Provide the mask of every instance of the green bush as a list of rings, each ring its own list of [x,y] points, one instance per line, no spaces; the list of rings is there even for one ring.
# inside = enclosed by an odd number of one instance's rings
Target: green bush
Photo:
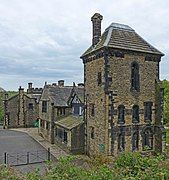
[[[169,159],[165,159],[162,155],[154,156],[144,157],[139,153],[123,153],[117,158],[113,160],[113,164],[108,164],[108,162],[103,160],[102,156],[97,156],[97,161],[93,161],[92,165],[87,168],[82,166],[78,166],[75,162],[85,160],[83,159],[77,159],[76,156],[71,156],[60,158],[56,165],[51,163],[52,162],[47,162],[46,167],[47,165],[46,172],[42,177],[38,170],[34,172],[22,176],[18,175],[10,169],[6,167],[0,168],[0,179],[10,179],[15,180],[13,179],[38,180],[40,179],[45,180],[84,180],[117,180],[121,179],[146,180],[152,179],[159,180],[165,180],[169,179]],[[97,163],[100,162],[100,164]]]

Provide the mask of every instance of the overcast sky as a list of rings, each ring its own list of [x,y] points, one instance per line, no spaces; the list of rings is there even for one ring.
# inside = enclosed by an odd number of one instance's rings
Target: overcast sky
[[[38,87],[43,86],[45,81],[50,82],[56,82],[61,79],[65,80],[66,84],[70,84],[74,81],[78,83],[83,81],[83,65],[80,56],[91,44],[91,36],[92,29],[90,17],[96,12],[103,14],[102,31],[113,22],[126,24],[135,29],[137,33],[154,46],[166,55],[162,58],[161,67],[161,79],[169,79],[169,0],[81,0],[10,0],[0,0],[0,86],[7,90],[17,90],[19,84],[26,88],[28,82],[32,82]]]

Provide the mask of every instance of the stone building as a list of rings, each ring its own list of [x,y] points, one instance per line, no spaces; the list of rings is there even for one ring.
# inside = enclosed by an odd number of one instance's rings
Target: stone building
[[[72,86],[65,86],[63,80],[59,80],[58,84],[54,83],[51,85],[45,85],[40,101],[39,106],[39,121],[40,125],[39,132],[44,138],[53,144],[54,143],[60,146],[64,149],[70,152],[75,153],[82,153],[84,150],[84,130],[83,115],[84,93],[84,84],[79,84],[76,88],[75,84]]]
[[[35,121],[37,121],[38,117],[38,102],[40,98],[42,92],[42,88],[34,88],[32,87],[32,83],[29,83],[27,92],[24,92],[24,89],[21,87],[19,87],[18,94],[9,98],[8,99],[8,94],[5,94],[4,107],[4,113],[5,111],[4,118],[4,128],[10,128],[27,127],[31,127],[33,126]]]
[[[141,37],[130,27],[126,25],[116,23],[112,23],[101,35],[101,22],[103,18],[101,14],[95,13],[91,19],[93,26],[93,35],[92,44],[81,57],[83,61],[84,65],[85,100],[85,111],[84,115],[85,131],[85,150],[88,155],[102,154],[109,155],[117,155],[123,151],[136,151],[147,152],[162,152],[165,147],[165,130],[162,124],[163,116],[163,89],[160,84],[159,75],[159,66],[161,58],[164,54],[162,53],[147,42]]]

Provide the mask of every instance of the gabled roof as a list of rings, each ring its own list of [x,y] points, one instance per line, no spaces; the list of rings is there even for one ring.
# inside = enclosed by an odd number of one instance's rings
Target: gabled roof
[[[73,87],[71,86],[67,86],[61,87],[63,86],[58,86],[46,85],[44,88],[41,98],[43,100],[50,100],[53,104],[54,102],[54,106],[56,106],[65,107],[69,105],[67,103],[71,93]]]
[[[83,102],[84,104],[84,87],[80,86],[82,87],[76,86],[74,86],[71,93],[69,98],[68,102],[70,105],[73,100],[76,95],[82,104]]]
[[[115,23],[112,23],[105,31],[102,35],[100,40],[97,44],[97,45],[93,47],[94,46],[89,47],[87,50],[81,57],[85,56],[92,52],[97,50],[103,47],[108,47],[118,49],[129,50],[138,52],[142,52],[160,55],[162,56],[165,55],[147,42],[140,36],[130,27],[127,25]]]
[[[28,97],[32,99],[36,99],[38,103],[40,100],[41,94],[26,94],[27,96]]]

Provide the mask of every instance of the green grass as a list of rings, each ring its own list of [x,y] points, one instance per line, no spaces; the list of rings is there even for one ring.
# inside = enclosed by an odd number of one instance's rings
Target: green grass
[[[168,145],[169,143],[169,129],[167,129],[166,132],[166,141]]]

